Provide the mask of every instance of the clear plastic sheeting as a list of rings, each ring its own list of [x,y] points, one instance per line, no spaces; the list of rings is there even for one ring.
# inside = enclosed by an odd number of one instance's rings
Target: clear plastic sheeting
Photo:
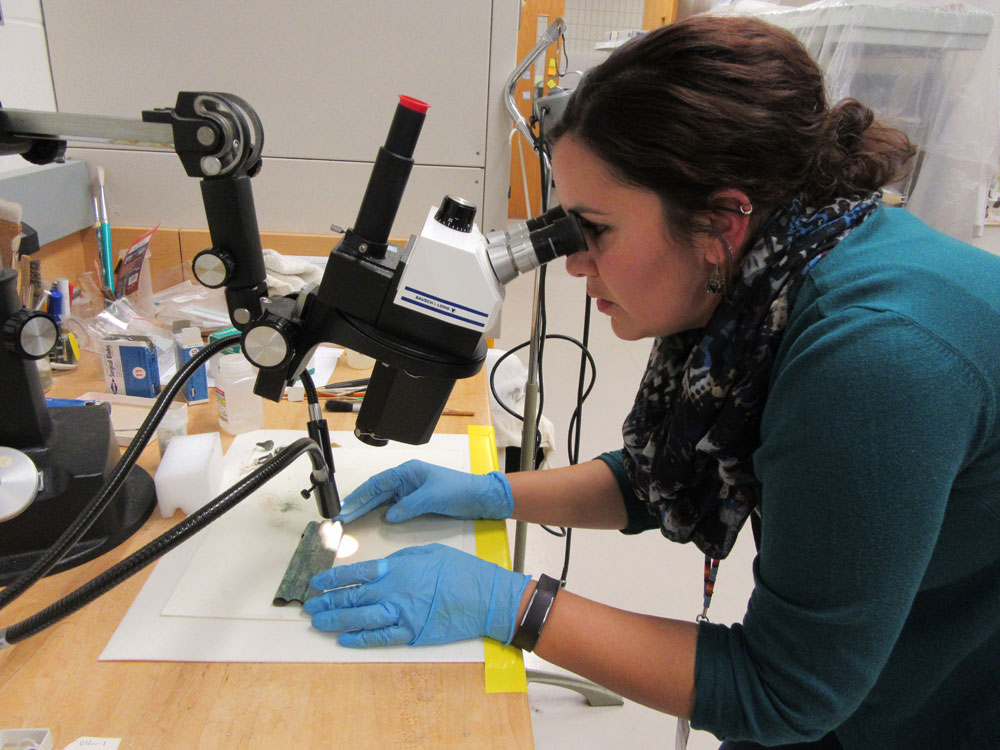
[[[994,14],[965,4],[912,0],[874,0],[854,2],[824,0],[795,8],[747,0],[717,9],[713,12],[751,14],[792,31],[804,44],[825,72],[828,97],[832,103],[851,96],[872,108],[880,122],[903,130],[920,149],[911,175],[893,187],[909,210],[935,228],[965,241],[980,235],[984,224],[987,190],[998,169],[1000,138],[1000,84],[997,79],[1000,62]]]

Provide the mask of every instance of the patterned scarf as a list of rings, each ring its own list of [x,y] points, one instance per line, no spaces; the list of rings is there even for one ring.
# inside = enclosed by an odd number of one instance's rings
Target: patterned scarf
[[[772,216],[763,227],[759,238],[744,259],[734,289],[723,298],[706,327],[656,339],[634,405],[623,426],[625,466],[637,495],[659,519],[663,535],[676,542],[692,541],[707,555],[721,559],[728,555],[744,522],[760,498],[760,487],[753,470],[752,456],[760,443],[760,425],[774,359],[798,291],[811,268],[876,209],[881,192],[857,198],[840,200],[819,209],[805,208],[798,199]]]

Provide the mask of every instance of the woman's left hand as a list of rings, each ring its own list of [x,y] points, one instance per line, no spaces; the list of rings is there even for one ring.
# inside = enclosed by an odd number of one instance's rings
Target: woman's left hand
[[[431,645],[484,636],[506,643],[511,639],[523,592],[531,579],[448,546],[432,544],[402,549],[382,559],[335,567],[313,576],[311,587],[326,592],[306,601],[303,610],[312,616],[312,625],[321,631],[343,631],[337,640],[342,646],[359,647],[394,645]]]

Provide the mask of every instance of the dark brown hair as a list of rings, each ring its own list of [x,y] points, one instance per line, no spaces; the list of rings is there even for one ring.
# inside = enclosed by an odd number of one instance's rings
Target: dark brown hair
[[[835,198],[870,192],[904,176],[915,150],[903,132],[878,125],[869,107],[850,99],[828,108],[821,71],[792,33],[754,18],[697,16],[660,28],[625,45],[587,73],[570,98],[562,118],[549,134],[553,141],[569,133],[600,157],[623,183],[655,192],[661,198],[671,231],[684,238],[705,227],[697,222],[696,213],[714,208],[710,196],[722,189],[740,189],[750,198],[758,217],[800,195],[808,205],[819,206]]]

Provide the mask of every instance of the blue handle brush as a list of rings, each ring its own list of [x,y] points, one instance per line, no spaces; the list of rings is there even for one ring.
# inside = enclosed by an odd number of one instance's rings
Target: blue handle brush
[[[114,290],[114,269],[110,227],[105,194],[105,175],[103,167],[97,166],[98,182],[98,196],[97,235],[101,269],[103,275],[102,284],[113,294]]]

